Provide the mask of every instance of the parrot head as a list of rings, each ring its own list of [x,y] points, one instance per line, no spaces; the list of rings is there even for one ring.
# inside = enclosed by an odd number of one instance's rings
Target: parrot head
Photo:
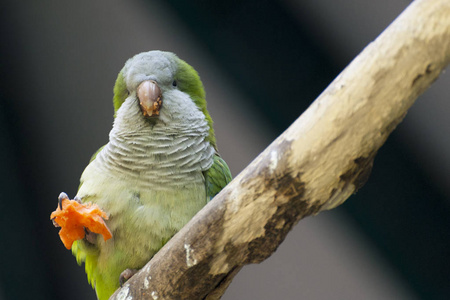
[[[188,117],[193,108],[202,112],[209,127],[209,133],[207,140],[216,148],[212,119],[207,111],[204,88],[199,76],[195,69],[171,52],[157,51],[151,51],[138,54],[128,60],[116,79],[113,102],[114,106],[114,115],[116,119],[126,105],[126,114],[137,113],[144,123],[152,125],[159,123],[168,124],[177,118]]]

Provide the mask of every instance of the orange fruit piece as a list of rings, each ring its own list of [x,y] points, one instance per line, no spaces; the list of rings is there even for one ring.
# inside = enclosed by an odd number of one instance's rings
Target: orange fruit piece
[[[59,233],[61,240],[67,249],[71,249],[73,242],[77,240],[85,238],[85,228],[89,229],[92,232],[97,233],[102,235],[105,241],[111,238],[112,234],[105,222],[108,218],[107,214],[100,209],[96,204],[89,203],[83,204],[75,200],[64,199],[61,201],[62,211],[59,205],[55,211],[51,213],[50,219],[54,221],[61,229]]]

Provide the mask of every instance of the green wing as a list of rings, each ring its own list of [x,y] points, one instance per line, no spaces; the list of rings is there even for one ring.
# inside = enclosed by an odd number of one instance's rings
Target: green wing
[[[225,161],[217,154],[214,157],[214,161],[212,167],[204,173],[205,179],[206,189],[208,200],[209,201],[225,187],[232,179],[231,173]]]

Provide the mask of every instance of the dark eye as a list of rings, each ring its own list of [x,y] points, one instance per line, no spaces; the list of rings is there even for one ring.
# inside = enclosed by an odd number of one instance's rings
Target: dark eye
[[[177,86],[177,82],[175,79],[172,83],[172,84],[175,88]]]

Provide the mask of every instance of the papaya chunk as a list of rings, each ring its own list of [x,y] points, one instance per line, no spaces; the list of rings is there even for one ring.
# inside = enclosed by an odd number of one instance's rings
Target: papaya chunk
[[[102,235],[105,241],[111,238],[112,234],[105,222],[108,218],[107,214],[98,207],[98,205],[90,203],[83,204],[75,200],[66,199],[62,199],[56,210],[52,212],[50,218],[54,223],[54,225],[61,228],[59,235],[65,247],[70,250],[74,241],[79,240],[84,238],[86,233],[85,228],[92,232],[97,233]]]

